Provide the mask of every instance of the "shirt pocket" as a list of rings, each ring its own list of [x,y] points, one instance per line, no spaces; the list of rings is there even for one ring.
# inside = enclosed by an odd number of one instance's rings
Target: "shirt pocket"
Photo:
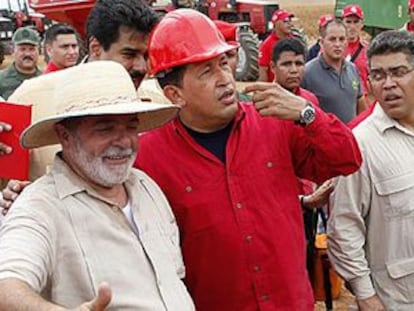
[[[384,215],[387,220],[396,220],[408,217],[414,217],[414,172],[409,172],[409,173],[397,175],[390,178],[379,181],[374,184],[375,189],[379,196],[384,198],[385,203],[384,210]]]
[[[402,295],[399,298],[405,301],[410,302],[414,301],[412,293],[414,292],[414,258],[406,258],[386,264],[387,271],[393,283],[391,287],[395,288],[399,294],[395,295]]]

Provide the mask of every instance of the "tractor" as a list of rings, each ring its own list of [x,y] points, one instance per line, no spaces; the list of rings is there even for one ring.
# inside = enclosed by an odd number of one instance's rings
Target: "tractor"
[[[183,7],[196,9],[213,19],[218,19],[233,23],[237,23],[239,27],[239,39],[241,47],[239,50],[239,63],[236,74],[237,80],[244,81],[252,81],[257,79],[258,75],[258,65],[257,63],[259,39],[266,37],[272,28],[271,17],[274,11],[279,8],[278,0],[174,0],[170,1],[166,0],[147,0],[149,4],[153,7],[155,11],[162,15],[172,10]],[[50,19],[68,23],[74,26],[83,37],[85,34],[85,21],[90,10],[93,6],[96,0],[29,0],[30,7],[36,11],[45,15]]]
[[[337,0],[335,3],[335,15],[339,17],[342,15],[342,11],[345,6],[351,4],[356,4],[360,5],[364,12],[365,18],[365,23],[364,30],[373,37],[384,30],[393,29],[400,29],[408,19],[407,14],[407,0],[384,0],[380,1],[372,0]]]

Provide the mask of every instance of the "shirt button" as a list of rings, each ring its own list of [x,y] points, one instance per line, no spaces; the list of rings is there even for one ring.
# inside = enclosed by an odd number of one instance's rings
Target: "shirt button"
[[[243,207],[241,203],[237,203],[236,205],[237,209],[241,209]]]
[[[187,191],[185,192],[192,192],[192,187],[191,186],[187,186],[185,190]]]
[[[269,300],[269,296],[265,294],[261,296],[261,300],[264,301],[265,301]]]
[[[268,162],[267,165],[268,168],[272,168],[273,167],[273,163],[272,162]]]
[[[255,272],[259,272],[260,271],[260,267],[257,265],[256,264],[253,268],[254,273]]]
[[[245,238],[246,242],[249,243],[252,241],[253,237],[251,235],[247,235]]]

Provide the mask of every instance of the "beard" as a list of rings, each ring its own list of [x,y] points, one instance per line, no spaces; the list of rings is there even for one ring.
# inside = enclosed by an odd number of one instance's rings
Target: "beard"
[[[78,167],[84,175],[95,183],[104,187],[110,188],[116,185],[124,183],[127,179],[134,162],[137,153],[131,148],[124,148],[117,146],[111,146],[104,150],[101,154],[94,156],[88,153],[83,147],[79,139],[76,138],[74,148],[70,155],[73,161]],[[122,157],[129,157],[128,161],[124,164],[110,165],[106,164],[104,160],[106,158],[119,158]]]

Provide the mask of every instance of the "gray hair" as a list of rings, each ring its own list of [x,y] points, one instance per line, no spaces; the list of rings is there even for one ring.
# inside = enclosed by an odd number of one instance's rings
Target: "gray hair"
[[[386,55],[392,53],[404,53],[407,57],[410,63],[414,64],[414,35],[406,31],[393,30],[389,30],[381,33],[375,37],[369,46],[367,53],[368,59],[370,63],[372,56],[382,55]]]

